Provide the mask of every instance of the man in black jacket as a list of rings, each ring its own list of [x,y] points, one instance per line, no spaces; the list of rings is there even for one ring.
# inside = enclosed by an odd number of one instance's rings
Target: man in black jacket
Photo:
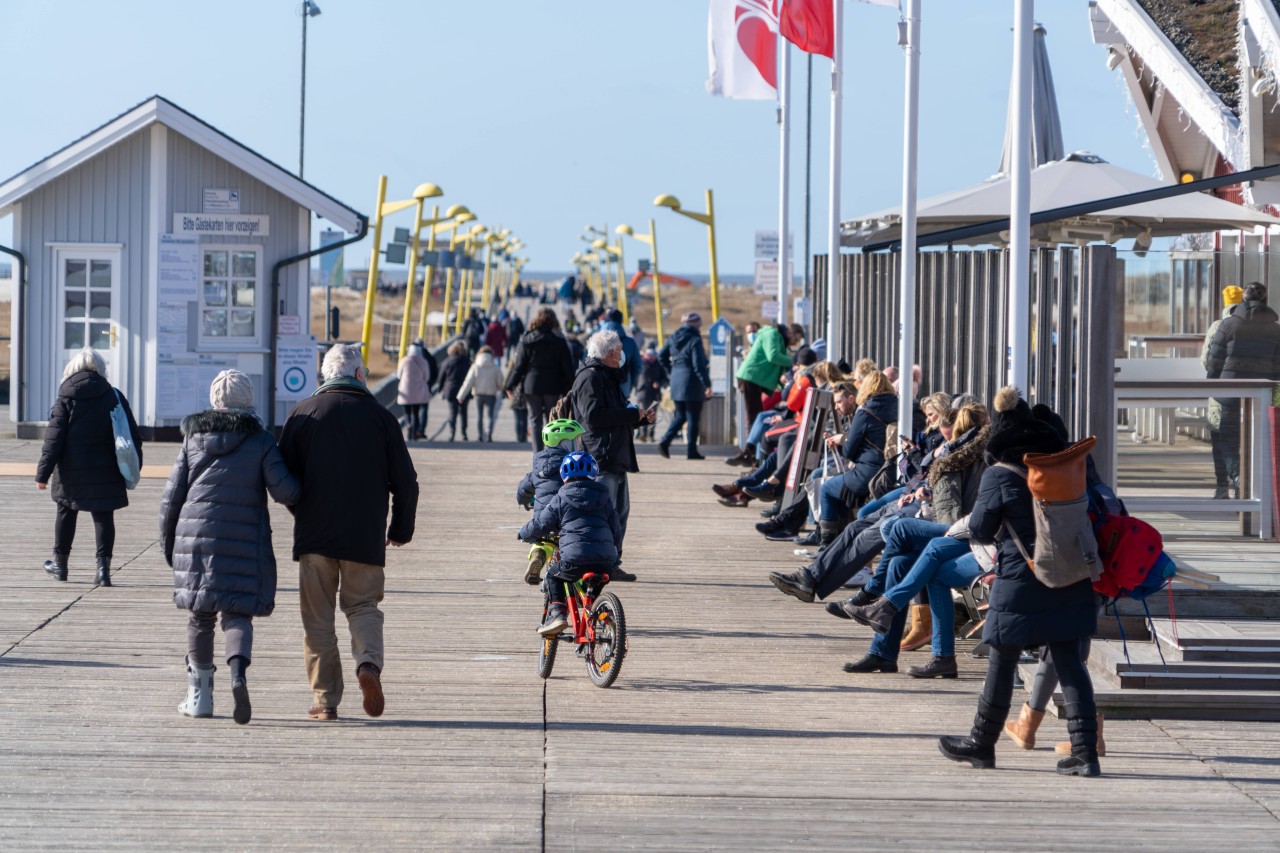
[[[1221,321],[1208,349],[1207,360],[1207,378],[1252,378],[1280,381],[1280,316],[1267,305],[1267,287],[1254,281],[1245,287],[1243,302]],[[1221,416],[1216,430],[1211,422],[1211,445],[1218,481],[1215,498],[1239,497],[1240,429],[1240,398],[1218,398]]]
[[[383,615],[378,606],[384,595],[386,545],[401,546],[413,537],[418,493],[416,473],[396,419],[370,394],[366,386],[367,375],[358,346],[338,345],[328,351],[322,365],[323,386],[288,415],[279,446],[288,469],[303,482],[301,500],[289,509],[295,517],[293,558],[300,563],[300,603],[305,636],[306,665],[316,704],[308,713],[313,719],[334,720],[343,692],[343,679],[334,624],[335,606],[341,589],[341,608],[348,620],[364,709],[370,716],[380,716],[385,704],[379,677],[383,666]]]
[[[653,422],[653,410],[642,411],[629,405],[621,390],[622,342],[614,331],[602,330],[588,340],[587,360],[574,379],[571,395],[574,417],[586,431],[581,438],[584,447],[596,460],[600,469],[599,482],[607,486],[620,522],[621,532],[625,538],[629,509],[628,472],[638,472],[633,431],[640,424]],[[634,574],[619,570],[613,574],[614,580],[635,580]]]

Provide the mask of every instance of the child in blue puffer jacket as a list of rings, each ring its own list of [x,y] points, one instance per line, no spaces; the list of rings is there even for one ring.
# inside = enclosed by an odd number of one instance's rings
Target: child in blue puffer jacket
[[[547,422],[541,431],[544,448],[533,456],[531,471],[523,477],[517,489],[517,502],[527,510],[545,506],[559,490],[562,484],[560,468],[565,456],[573,450],[573,442],[584,433],[584,429],[577,421],[562,418]],[[532,550],[525,577],[526,584],[537,585],[541,579],[541,571],[547,559],[547,552],[540,545]]]
[[[549,604],[539,634],[552,637],[568,625],[565,583],[575,581],[588,572],[606,573],[618,564],[622,540],[621,525],[607,488],[596,481],[598,466],[593,457],[584,451],[575,451],[565,456],[560,473],[563,484],[555,496],[545,505],[539,507],[535,515],[520,531],[519,538],[526,541],[542,539],[559,532],[559,561],[549,570],[544,586]]]

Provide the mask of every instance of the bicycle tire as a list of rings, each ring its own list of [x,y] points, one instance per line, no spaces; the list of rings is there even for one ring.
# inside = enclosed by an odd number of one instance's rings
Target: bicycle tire
[[[542,647],[539,655],[538,674],[542,679],[549,679],[555,662],[557,650],[560,642],[558,636],[550,636],[542,638]]]
[[[591,608],[589,617],[596,633],[596,640],[588,644],[586,662],[589,677],[596,686],[606,688],[612,685],[618,677],[627,649],[625,617],[620,600],[612,593],[603,593]]]

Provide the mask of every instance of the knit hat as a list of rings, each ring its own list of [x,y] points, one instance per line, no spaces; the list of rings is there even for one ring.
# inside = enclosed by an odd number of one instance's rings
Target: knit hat
[[[682,315],[682,324],[696,328],[700,328],[702,321],[701,315],[696,312],[690,312]]]
[[[611,309],[605,316],[605,321],[616,323],[621,323],[623,319],[623,316],[621,311],[617,309]]]
[[[1227,307],[1239,304],[1243,301],[1244,292],[1242,287],[1232,285],[1223,289],[1222,294],[1224,307]]]
[[[1065,448],[1067,443],[1052,425],[1034,416],[1031,410],[1016,387],[1006,386],[998,390],[993,401],[990,438],[985,451],[988,463],[993,465],[999,462],[1021,465],[1023,456],[1027,453],[1055,453]]]
[[[253,407],[253,385],[248,376],[234,368],[219,373],[211,383],[209,399],[212,408],[221,410],[236,409],[247,409]]]

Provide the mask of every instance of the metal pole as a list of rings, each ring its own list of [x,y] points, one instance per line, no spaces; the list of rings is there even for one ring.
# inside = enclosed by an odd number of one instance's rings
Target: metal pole
[[[781,55],[778,90],[779,97],[778,121],[780,132],[780,181],[778,265],[778,309],[777,322],[784,325],[787,321],[790,283],[788,274],[789,260],[788,242],[789,220],[789,108],[790,42],[779,36]]]
[[[410,250],[404,308],[400,333],[397,361],[404,358],[408,349],[414,286],[416,282],[416,273],[417,261],[420,244],[420,234],[423,216],[424,200],[420,198],[416,202],[413,234]]]
[[[625,327],[630,323],[628,297],[626,286],[623,241],[620,235],[617,241],[617,264],[618,268],[617,291],[618,306],[623,316],[623,323]]]
[[[710,264],[710,278],[712,322],[718,321],[719,317],[718,289],[719,285],[714,211],[712,190],[708,188],[706,192]]]
[[[805,171],[803,225],[803,296],[806,306],[810,305],[812,284],[810,267],[811,251],[811,167],[812,145],[812,99],[813,77],[813,54],[807,54],[806,93]]]
[[[910,437],[915,391],[913,387],[913,366],[915,362],[915,291],[916,287],[917,171],[920,42],[920,0],[906,0],[906,59],[902,204],[902,224],[903,246],[901,254],[899,337],[899,397],[898,422],[900,435]]]
[[[1012,100],[1014,104],[1014,125],[1012,134],[1009,266],[1007,381],[1029,395],[1028,376],[1030,305],[1030,211],[1032,56],[1034,17],[1034,0],[1015,0],[1014,53],[1012,83]]]
[[[299,161],[298,175],[300,179],[303,175],[305,131],[305,106],[306,72],[307,23],[309,8],[309,4],[305,1],[302,8],[301,69],[300,118]]]
[[[658,260],[658,247],[656,237],[656,229],[655,222],[651,218],[649,232],[652,260],[652,274],[654,286],[655,318],[656,330],[659,349],[664,345],[664,338],[660,289],[660,278]]]
[[[423,341],[425,346],[427,319],[430,297],[433,285],[435,269],[437,221],[439,217],[439,206],[433,206],[428,242],[428,251],[432,260],[426,265],[423,288],[424,288],[417,335],[418,339]]]
[[[374,225],[373,244],[368,273],[368,280],[366,290],[366,300],[362,333],[362,345],[364,365],[368,368],[375,298],[376,292],[382,223],[383,219],[382,212],[386,195],[387,177],[383,174],[379,179],[374,215]]]
[[[448,338],[448,319],[457,262],[456,256],[457,248],[457,235],[459,224],[456,219],[452,226],[449,244],[452,262],[446,270],[446,280],[444,297],[443,318],[441,325],[441,337],[439,342],[442,346]]]
[[[827,281],[825,334],[829,356],[837,357],[842,354],[835,349],[834,304],[840,281],[840,183],[841,165],[840,150],[842,111],[841,107],[842,65],[842,0],[833,0],[833,59],[831,87],[830,154],[829,185],[829,252],[827,266]],[[844,346],[848,347],[849,342],[843,342]]]

